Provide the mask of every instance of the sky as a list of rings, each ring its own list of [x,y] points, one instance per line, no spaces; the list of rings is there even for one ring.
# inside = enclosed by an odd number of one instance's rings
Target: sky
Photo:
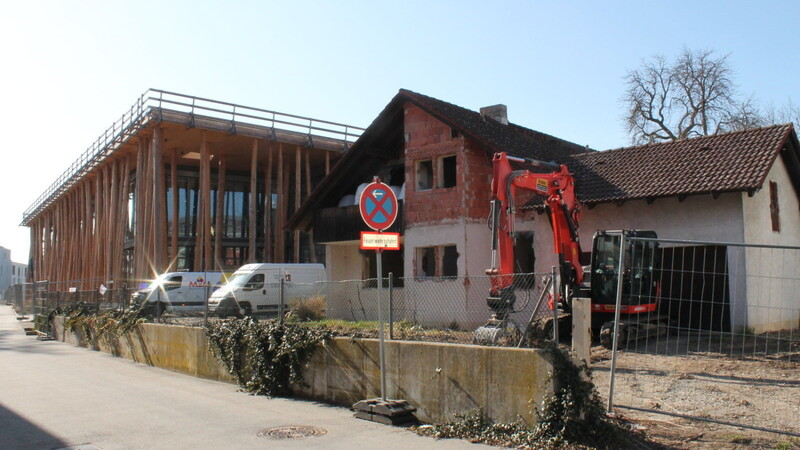
[[[406,0],[402,1],[168,1],[46,1],[0,1],[0,218],[0,246],[11,249],[12,261],[28,263],[29,231],[20,225],[23,214],[46,188],[149,88],[159,89],[366,128],[401,87],[475,110],[487,105],[506,104],[511,122],[600,150],[626,146],[631,143],[624,130],[622,98],[625,74],[656,54],[673,57],[684,47],[727,54],[739,91],[764,105],[800,104],[800,33],[796,32],[800,1],[681,1],[657,2],[605,0],[539,1]]]

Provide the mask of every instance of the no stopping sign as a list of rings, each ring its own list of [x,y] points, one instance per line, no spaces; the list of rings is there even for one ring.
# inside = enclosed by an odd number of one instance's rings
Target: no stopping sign
[[[362,218],[367,225],[374,230],[379,231],[387,229],[393,224],[397,217],[398,207],[397,199],[394,193],[389,186],[379,181],[375,181],[367,186],[362,193],[359,199],[359,208]]]

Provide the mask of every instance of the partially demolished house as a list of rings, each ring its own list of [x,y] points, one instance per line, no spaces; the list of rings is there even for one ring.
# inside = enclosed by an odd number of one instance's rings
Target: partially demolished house
[[[492,155],[497,152],[566,164],[575,175],[578,196],[583,207],[580,229],[585,253],[596,230],[643,229],[656,231],[661,238],[703,241],[795,245],[800,244],[800,146],[794,128],[788,124],[700,138],[599,152],[509,122],[504,105],[496,105],[477,112],[403,89],[389,103],[287,223],[291,229],[314,230],[315,241],[326,246],[326,264],[331,280],[357,279],[375,276],[374,256],[358,249],[358,231],[366,230],[354,205],[360,186],[378,176],[397,190],[401,199],[401,218],[391,231],[400,231],[403,245],[401,252],[384,252],[384,270],[404,279],[405,285],[428,282],[428,277],[481,277],[490,265],[490,234],[486,224],[489,210]],[[520,272],[547,272],[555,264],[549,220],[533,204],[517,218],[517,261]],[[716,290],[722,303],[732,295],[746,295],[759,287],[755,281],[745,286],[744,270],[751,274],[770,266],[748,257],[742,248],[697,243],[698,253],[716,262],[726,284],[728,279],[743,284]],[[486,295],[485,289],[470,293],[470,283],[458,278],[449,281],[451,290],[463,291],[467,310],[480,310]],[[728,326],[738,325],[749,315],[748,326],[769,322],[755,310],[729,312]],[[794,302],[786,292],[778,302]],[[465,307],[463,302],[442,309]]]

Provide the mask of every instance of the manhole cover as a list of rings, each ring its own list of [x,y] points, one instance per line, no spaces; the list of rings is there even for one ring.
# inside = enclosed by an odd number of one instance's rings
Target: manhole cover
[[[258,433],[258,436],[277,440],[296,439],[326,435],[327,430],[318,427],[310,426],[280,426],[266,429]]]

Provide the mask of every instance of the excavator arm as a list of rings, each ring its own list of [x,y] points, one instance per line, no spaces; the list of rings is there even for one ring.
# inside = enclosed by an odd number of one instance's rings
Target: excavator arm
[[[544,197],[545,206],[549,216],[553,234],[554,251],[558,256],[563,288],[579,286],[583,281],[583,271],[580,262],[580,245],[578,233],[578,226],[580,210],[574,187],[574,178],[565,165],[559,165],[526,158],[520,158],[509,156],[504,153],[496,153],[493,158],[493,170],[490,226],[492,233],[492,267],[486,271],[491,277],[491,289],[486,301],[498,319],[503,319],[513,309],[515,296],[513,283],[514,265],[514,219],[516,212],[516,197],[519,190],[534,192]],[[512,162],[550,171],[546,173],[533,172],[529,170],[513,170]]]

